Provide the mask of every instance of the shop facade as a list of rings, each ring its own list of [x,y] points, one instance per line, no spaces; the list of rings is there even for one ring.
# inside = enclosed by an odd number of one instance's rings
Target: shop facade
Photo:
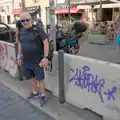
[[[26,7],[26,10],[31,14],[32,18],[32,20],[37,21],[37,19],[41,17],[41,8],[39,4],[38,6]]]
[[[26,10],[31,13],[32,18],[35,22],[38,18],[42,18],[41,19],[43,23],[45,28],[46,28],[47,22],[48,21],[49,23],[49,0],[43,0],[45,1],[41,0],[35,0],[31,1],[29,0],[25,0],[25,2]]]
[[[16,21],[17,20],[21,19],[20,18],[20,14],[22,11],[22,0],[13,0],[13,4],[12,13],[14,17],[14,24]]]
[[[101,20],[106,21],[112,21],[115,17],[119,15],[120,9],[120,3],[116,3],[112,4],[106,4],[102,5],[103,13],[103,19]],[[97,17],[99,13],[99,7],[101,6],[98,5],[94,7],[94,9],[96,13],[96,19],[97,21]]]
[[[69,7],[68,3],[64,2],[66,3],[60,3],[56,4],[55,15],[56,13],[57,19],[58,24],[61,24],[62,21],[68,21],[69,19]],[[71,4],[70,7],[70,14],[71,18],[72,18],[76,21],[80,21],[80,19],[83,15],[85,11],[84,8],[80,9],[82,8],[79,9],[77,4]]]

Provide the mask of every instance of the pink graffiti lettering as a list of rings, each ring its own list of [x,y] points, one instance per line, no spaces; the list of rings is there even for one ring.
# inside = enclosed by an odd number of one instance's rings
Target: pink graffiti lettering
[[[0,44],[0,60],[4,61],[5,65],[4,63],[4,68],[6,71],[6,67],[8,62],[8,49],[7,44],[1,43]]]
[[[4,48],[2,44],[0,44],[0,60],[4,60],[4,53],[3,55],[4,51],[3,53],[4,49]]]
[[[13,47],[11,46],[10,46],[4,43],[0,43],[0,61],[2,61],[2,64],[0,65],[0,69],[3,69],[9,72],[11,72],[15,67],[17,63],[16,64],[16,60],[9,52],[11,51],[8,51],[8,47]],[[9,53],[9,54],[8,55],[8,53]],[[9,64],[10,63],[12,64]]]
[[[9,72],[15,68],[16,64],[17,64],[15,59],[14,59],[11,55],[10,60],[13,61],[13,65],[11,67],[10,65]]]

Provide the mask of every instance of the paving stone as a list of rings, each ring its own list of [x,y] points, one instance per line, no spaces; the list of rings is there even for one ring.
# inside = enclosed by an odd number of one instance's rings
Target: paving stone
[[[26,101],[21,97],[7,87],[0,83],[0,120],[53,120],[52,118],[41,111],[28,102]]]

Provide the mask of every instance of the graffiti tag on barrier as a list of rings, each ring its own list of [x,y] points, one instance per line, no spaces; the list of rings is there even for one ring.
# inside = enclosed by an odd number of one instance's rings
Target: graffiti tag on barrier
[[[117,91],[117,88],[114,86],[106,91],[103,92],[102,88],[106,87],[105,86],[105,80],[103,79],[98,79],[98,75],[95,75],[95,76],[91,73],[90,72],[90,67],[86,66],[83,66],[82,69],[77,68],[76,70],[72,69],[71,68],[71,72],[75,75],[71,76],[73,77],[69,80],[70,84],[73,80],[74,82],[74,84],[75,86],[80,88],[81,89],[88,89],[88,92],[91,92],[95,94],[99,94],[97,95],[99,96],[102,103],[104,103],[103,95],[107,96],[107,100],[115,100],[115,96],[114,96]]]
[[[2,63],[0,67],[1,68],[8,71],[9,72],[10,72],[15,68],[16,64],[16,59],[12,56],[13,55],[9,53],[10,51],[8,49],[9,45],[8,45],[4,43],[0,43],[0,60]],[[7,70],[7,66],[9,66],[8,68]]]

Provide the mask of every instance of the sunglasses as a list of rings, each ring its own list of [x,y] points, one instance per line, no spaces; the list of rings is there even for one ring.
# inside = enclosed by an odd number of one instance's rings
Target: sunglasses
[[[20,21],[23,23],[26,22],[24,21],[28,22],[31,20],[29,19],[25,19]]]

